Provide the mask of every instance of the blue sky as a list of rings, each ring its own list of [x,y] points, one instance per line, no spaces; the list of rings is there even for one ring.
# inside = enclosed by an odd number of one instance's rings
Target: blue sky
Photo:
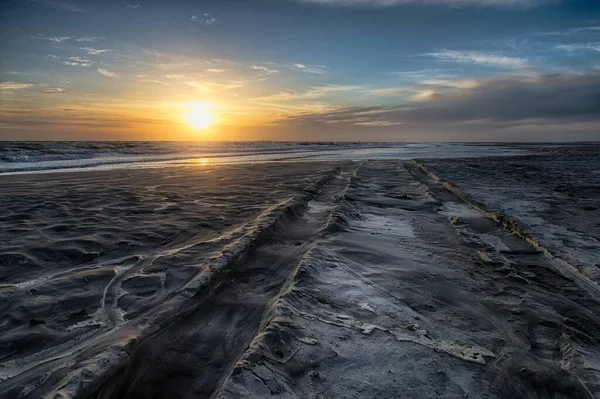
[[[55,140],[97,139],[118,140],[262,139],[277,140],[542,141],[600,139],[600,5],[599,1],[521,0],[301,0],[137,1],[27,1],[2,2],[0,17],[0,139]],[[217,121],[209,130],[198,133],[185,122],[185,114],[197,104],[206,104]]]

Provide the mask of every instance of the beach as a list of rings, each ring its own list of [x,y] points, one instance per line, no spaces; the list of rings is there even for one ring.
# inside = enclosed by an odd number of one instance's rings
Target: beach
[[[563,147],[503,146],[420,147],[400,153],[393,146],[354,146],[333,157],[322,148],[259,150],[221,157],[180,155],[155,157],[141,168],[139,158],[120,162],[53,160],[52,168],[13,166],[0,179],[0,393],[6,398],[156,398],[266,398],[433,398],[600,398],[600,195],[600,157],[597,145]],[[452,157],[442,157],[444,148],[459,148]]]

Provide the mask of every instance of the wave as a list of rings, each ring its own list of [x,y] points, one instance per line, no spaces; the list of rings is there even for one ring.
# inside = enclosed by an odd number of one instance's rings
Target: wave
[[[252,156],[258,158],[262,155],[271,157],[280,154],[284,160],[291,154],[308,153],[317,151],[375,147],[375,144],[355,143],[277,142],[204,142],[200,143],[176,142],[2,142],[0,146],[0,173],[59,169],[86,168],[107,165],[115,165],[133,163],[151,163],[203,158],[231,158]]]

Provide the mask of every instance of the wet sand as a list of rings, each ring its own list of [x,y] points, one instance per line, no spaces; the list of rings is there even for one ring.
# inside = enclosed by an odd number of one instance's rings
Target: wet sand
[[[474,181],[446,184],[443,171],[460,170],[465,161],[379,161],[327,163],[296,163],[12,176],[1,177],[0,260],[0,391],[3,397],[179,398],[183,397],[386,398],[514,398],[600,398],[600,290],[592,275],[561,255],[573,250],[570,245],[539,245],[529,239],[536,234],[493,218],[490,199],[479,192],[461,195]],[[577,209],[579,201],[556,207]],[[566,228],[570,226],[554,218],[548,222]],[[599,218],[586,223],[591,233]],[[592,247],[586,256],[599,256]],[[555,163],[568,161],[551,155]],[[521,156],[509,162],[524,162]]]

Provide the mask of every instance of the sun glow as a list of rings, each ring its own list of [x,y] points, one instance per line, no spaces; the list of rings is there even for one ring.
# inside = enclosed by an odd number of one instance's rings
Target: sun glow
[[[211,126],[215,121],[214,117],[209,106],[205,104],[198,104],[193,106],[191,110],[186,114],[186,121],[190,124],[195,128],[200,129],[205,129]]]

